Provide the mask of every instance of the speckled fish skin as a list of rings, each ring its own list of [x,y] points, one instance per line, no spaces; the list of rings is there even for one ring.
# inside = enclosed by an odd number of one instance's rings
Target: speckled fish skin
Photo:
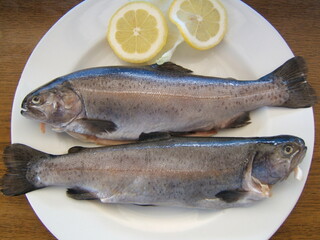
[[[155,65],[140,67],[103,67],[83,70],[61,77],[29,94],[22,103],[22,114],[27,117],[48,123],[57,131],[64,131],[76,137],[87,136],[100,139],[123,140],[132,140],[137,139],[141,133],[160,132],[180,132],[205,131],[246,125],[249,121],[248,112],[263,106],[275,106],[295,108],[312,106],[316,102],[315,92],[306,81],[306,68],[302,57],[295,57],[273,72],[258,80],[250,81],[242,81],[194,75],[182,67],[169,63],[159,66]]]
[[[9,170],[3,179],[2,192],[6,195],[17,195],[40,188],[50,186],[64,186],[69,188],[68,195],[76,199],[98,199],[102,202],[109,203],[174,206],[217,209],[230,207],[245,206],[270,196],[270,190],[269,186],[286,179],[302,160],[306,152],[306,148],[303,140],[293,136],[275,136],[277,137],[255,138],[174,138],[148,140],[132,144],[95,148],[72,148],[69,154],[57,156],[45,154],[20,144],[13,144],[4,151],[4,161]],[[25,164],[20,163],[21,158],[25,159]]]

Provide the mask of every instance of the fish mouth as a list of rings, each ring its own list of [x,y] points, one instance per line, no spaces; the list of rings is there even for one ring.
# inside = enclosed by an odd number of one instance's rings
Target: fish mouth
[[[296,165],[293,169],[292,171],[293,171],[295,179],[299,180],[300,182],[303,178],[303,172],[299,166],[299,165],[302,161],[306,154],[307,148],[308,147],[304,147],[304,148],[301,152],[298,157],[299,158]]]
[[[27,110],[26,109],[22,109],[20,112],[22,116],[26,116],[27,114]]]
[[[25,118],[40,120],[44,120],[46,119],[46,115],[41,111],[37,109],[33,108],[29,108],[22,106],[22,108],[20,112],[22,116],[27,117]]]
[[[21,115],[25,117],[30,119],[41,120],[45,120],[46,118],[46,116],[44,112],[40,110],[35,107],[29,105],[28,101],[32,95],[28,94],[23,100],[21,104],[21,112],[20,110]]]
[[[307,151],[307,147],[305,146],[292,158],[294,158],[292,162],[292,169],[296,168],[301,163],[305,156]]]
[[[299,167],[299,165],[303,160],[305,156],[307,151],[307,147],[305,144],[304,140],[300,138],[298,138],[294,141],[300,146],[300,150],[298,151],[292,156],[291,161],[290,172],[289,170],[288,176],[292,171],[296,177],[299,173],[301,176],[301,170]],[[297,180],[299,178],[298,176]]]
[[[307,147],[306,146],[302,146],[304,147],[298,152],[294,155],[291,164],[290,169],[287,176],[283,179],[289,178],[287,177],[293,172],[295,177],[297,180],[301,180],[302,176],[302,171],[299,166],[300,162],[301,163],[305,156],[307,151]]]
[[[22,116],[26,116],[28,111],[26,98],[25,98],[22,103],[21,106],[21,111],[20,112]]]

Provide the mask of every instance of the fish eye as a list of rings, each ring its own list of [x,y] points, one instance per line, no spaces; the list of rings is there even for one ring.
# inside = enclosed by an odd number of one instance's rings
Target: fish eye
[[[38,105],[40,102],[40,97],[38,96],[34,96],[31,101],[32,101],[33,104]]]
[[[287,146],[284,146],[283,150],[285,154],[289,155],[290,154],[292,153],[294,149],[293,148],[293,147],[289,145],[285,145]]]

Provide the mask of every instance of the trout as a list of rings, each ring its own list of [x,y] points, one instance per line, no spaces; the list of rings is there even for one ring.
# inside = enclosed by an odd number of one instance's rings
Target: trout
[[[294,57],[271,73],[257,80],[243,81],[236,80],[194,75],[188,70],[169,62],[162,65],[156,65],[133,67],[125,66],[92,68],[78,71],[58,78],[28,94],[23,101],[21,114],[28,118],[37,120],[50,125],[54,131],[65,132],[77,138],[103,144],[109,144],[108,140],[117,141],[137,140],[142,133],[162,132],[179,133],[202,132],[244,126],[250,122],[249,112],[264,106],[295,108],[306,108],[314,105],[316,101],[316,93],[306,80],[306,66],[302,57]]]
[[[21,144],[14,144],[6,148],[3,155],[7,171],[2,180],[2,191],[4,195],[13,196],[23,194],[38,189],[50,186],[62,186],[68,188],[67,193],[69,197],[80,200],[99,200],[104,203],[172,206],[177,207],[218,209],[247,206],[270,196],[271,186],[287,178],[298,166],[303,159],[307,149],[303,140],[294,136],[282,135],[282,136],[251,138],[211,138],[193,138],[179,137],[147,138],[136,143],[92,148],[75,147],[70,149],[68,154],[60,155],[53,155],[41,152]]]

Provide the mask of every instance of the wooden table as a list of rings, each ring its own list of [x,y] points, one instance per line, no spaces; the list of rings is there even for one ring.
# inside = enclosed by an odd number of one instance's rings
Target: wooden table
[[[0,0],[0,89],[1,103],[0,108],[1,112],[0,119],[0,151],[2,152],[5,146],[10,144],[10,120],[11,108],[15,90],[22,71],[27,60],[37,43],[53,24],[70,9],[82,1],[78,0],[59,1],[53,0],[34,1],[16,0]],[[295,54],[305,57],[309,67],[309,81],[320,94],[320,69],[319,65],[320,59],[320,23],[320,0],[279,0],[275,1],[265,0],[244,0],[267,19],[277,29],[287,42]],[[316,132],[316,144],[310,173],[304,190],[294,210],[272,238],[273,240],[284,239],[320,239],[320,153],[319,149],[320,133]],[[41,223],[32,210],[25,196],[9,197],[0,196],[0,239],[55,239]],[[320,104],[314,107],[316,125],[316,129],[319,129],[320,115]],[[1,160],[0,165],[0,175],[4,174],[4,167]]]

